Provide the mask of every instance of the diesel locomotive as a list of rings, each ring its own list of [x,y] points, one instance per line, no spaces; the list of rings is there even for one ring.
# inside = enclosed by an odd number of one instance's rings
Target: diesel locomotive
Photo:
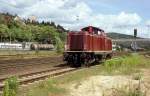
[[[87,65],[92,63],[94,62],[98,62],[103,60],[108,59],[112,57],[112,42],[110,38],[108,38],[104,31],[104,30],[101,29],[96,27],[91,26],[87,26],[89,27],[82,28],[81,31],[75,32],[68,32],[67,37],[66,47],[64,53],[63,58],[64,56],[64,61],[65,61],[70,65],[75,67],[79,67],[83,65]]]

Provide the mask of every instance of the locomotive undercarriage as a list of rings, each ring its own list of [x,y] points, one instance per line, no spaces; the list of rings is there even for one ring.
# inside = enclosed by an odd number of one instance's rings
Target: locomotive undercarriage
[[[90,64],[97,62],[98,62],[102,61],[106,59],[110,59],[112,55],[110,54],[112,53],[101,53],[87,52],[68,52],[64,53],[64,61],[66,61],[68,65],[73,66],[71,67],[75,67],[88,66],[86,67],[90,66]]]

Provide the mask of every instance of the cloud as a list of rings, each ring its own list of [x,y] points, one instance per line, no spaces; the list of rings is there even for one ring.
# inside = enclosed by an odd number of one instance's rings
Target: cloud
[[[31,16],[36,16],[38,21],[53,21],[64,26],[66,28],[72,30],[78,30],[82,27],[89,25],[91,25],[99,27],[109,32],[114,32],[130,34],[132,33],[134,27],[136,27],[141,24],[142,20],[142,18],[136,13],[128,13],[123,11],[117,14],[108,14],[96,13],[95,14],[94,9],[91,8],[88,3],[91,3],[86,0],[42,0],[1,0],[0,5],[0,12],[7,12],[15,14],[17,14],[21,17],[23,18],[27,18]],[[150,21],[148,21],[147,24],[150,24]]]
[[[130,26],[139,24],[141,21],[142,20],[140,16],[135,13],[128,13],[122,12],[120,13],[115,15],[107,14],[99,14],[95,16],[93,17],[95,18],[92,18],[95,23],[97,23],[97,25],[101,24],[107,26],[107,25],[118,26]]]
[[[147,20],[145,23],[146,26],[150,26],[150,20]]]
[[[9,6],[11,6],[17,8],[22,8],[20,9],[27,7],[32,6],[32,5],[37,3],[38,2],[42,0],[1,0],[1,3],[6,4]]]

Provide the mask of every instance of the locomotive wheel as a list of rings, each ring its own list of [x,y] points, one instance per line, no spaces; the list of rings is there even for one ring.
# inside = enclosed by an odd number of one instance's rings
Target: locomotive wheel
[[[96,55],[95,58],[95,63],[100,63],[102,60],[103,56],[101,55]]]
[[[80,59],[80,54],[75,54],[74,56],[73,54],[73,58],[72,65],[74,67],[81,67],[81,59],[80,61],[81,57]]]
[[[112,57],[112,55],[111,54],[107,54],[106,56],[106,60],[113,58]]]

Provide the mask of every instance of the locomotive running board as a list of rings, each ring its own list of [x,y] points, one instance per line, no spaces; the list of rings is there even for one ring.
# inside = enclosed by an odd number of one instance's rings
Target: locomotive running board
[[[81,53],[85,52],[89,53],[93,52],[94,53],[112,53],[112,51],[65,51],[63,52],[73,53],[71,52],[75,53],[73,52]]]

